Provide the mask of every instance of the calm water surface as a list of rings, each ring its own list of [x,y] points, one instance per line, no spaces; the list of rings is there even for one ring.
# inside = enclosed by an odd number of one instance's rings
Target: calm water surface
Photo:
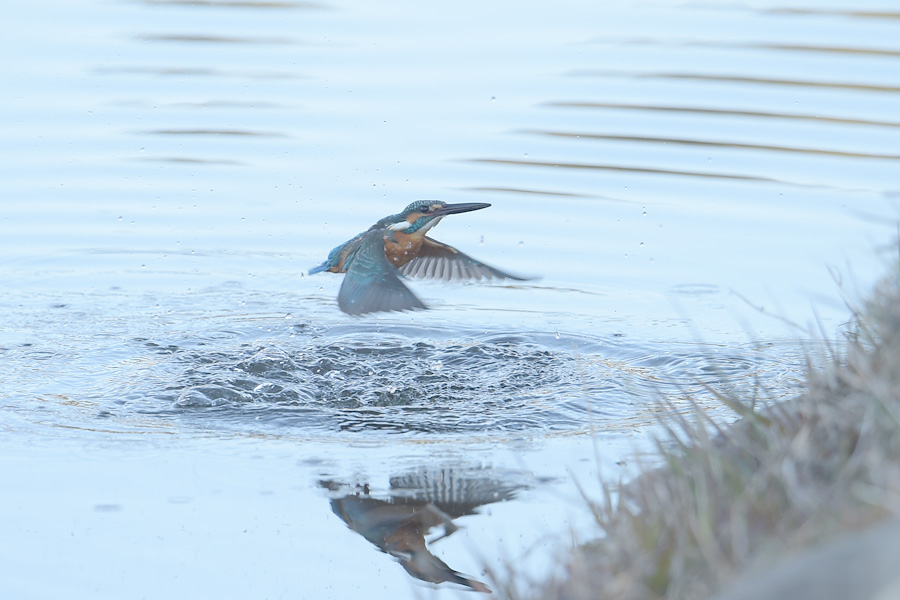
[[[588,539],[594,530],[576,486],[598,495],[600,484],[627,476],[635,453],[650,450],[661,398],[687,415],[692,397],[725,420],[710,391],[736,390],[748,397],[779,400],[797,393],[812,337],[837,337],[851,314],[839,295],[867,289],[891,258],[900,192],[900,14],[891,2],[761,2],[367,3],[155,0],[110,2],[48,0],[11,7],[6,21],[3,171],[7,199],[0,214],[0,425],[5,441],[0,452],[0,524],[8,541],[0,552],[0,591],[15,598],[240,597],[395,598],[449,596],[494,585],[483,572],[510,563],[539,578],[574,535]],[[304,274],[335,245],[421,197],[493,203],[489,210],[447,218],[432,235],[502,269],[542,277],[524,284],[411,284],[434,311],[348,318],[335,307],[340,276]]]

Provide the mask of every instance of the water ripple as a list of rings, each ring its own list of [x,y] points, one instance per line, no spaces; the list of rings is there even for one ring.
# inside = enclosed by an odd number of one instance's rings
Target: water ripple
[[[777,183],[800,186],[805,184],[783,181],[774,178],[733,173],[721,173],[661,168],[603,164],[581,163],[562,161],[545,161],[510,159],[475,158],[466,160],[467,162],[491,165],[500,165],[526,167],[541,167],[559,169],[592,170],[631,173],[653,175],[665,175],[756,182]]]
[[[893,85],[888,85],[873,83],[820,80],[795,78],[791,79],[772,77],[763,77],[741,76],[726,74],[715,74],[680,72],[654,72],[630,73],[600,70],[577,70],[569,74],[574,76],[601,77],[631,77],[641,79],[663,79],[725,83],[744,84],[756,86],[786,86],[806,88],[818,88],[880,93],[900,93],[900,87]]]
[[[900,122],[857,118],[851,118],[814,114],[804,114],[792,112],[782,112],[704,107],[641,104],[598,102],[569,101],[545,102],[545,106],[551,107],[585,109],[603,109],[645,111],[665,113],[681,113],[730,117],[743,117],[813,122],[819,124],[859,125],[876,127],[880,128],[885,127],[895,128],[900,126]]]
[[[894,154],[853,152],[844,150],[789,146],[772,144],[758,144],[744,143],[722,140],[707,140],[677,137],[668,137],[637,135],[626,135],[606,133],[591,133],[566,131],[532,130],[522,129],[519,133],[531,135],[587,140],[642,143],[668,145],[677,145],[721,148],[771,152],[789,153],[869,159],[892,160],[900,160],[900,155]]]

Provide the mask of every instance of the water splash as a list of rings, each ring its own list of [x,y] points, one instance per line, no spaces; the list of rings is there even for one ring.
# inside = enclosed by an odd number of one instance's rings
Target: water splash
[[[137,414],[178,419],[197,426],[245,431],[380,432],[412,434],[479,435],[512,432],[545,434],[628,428],[651,420],[660,399],[686,404],[686,397],[713,399],[707,388],[720,389],[744,378],[755,380],[777,398],[793,393],[798,364],[754,345],[728,349],[712,345],[657,345],[606,338],[535,332],[476,332],[376,326],[317,330],[304,323],[269,331],[265,338],[249,339],[249,333],[232,332],[229,344],[166,343],[140,342],[145,349],[165,358],[157,362],[143,385],[136,386],[117,411],[123,416]],[[163,379],[167,382],[156,391],[149,391]]]

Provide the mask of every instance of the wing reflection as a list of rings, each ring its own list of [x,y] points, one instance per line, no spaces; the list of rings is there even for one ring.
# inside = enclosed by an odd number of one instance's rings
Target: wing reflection
[[[428,546],[454,533],[459,527],[452,521],[461,516],[474,513],[482,505],[511,499],[516,492],[527,487],[525,482],[508,482],[501,480],[497,473],[448,469],[436,470],[423,469],[390,478],[390,491],[380,497],[372,493],[367,483],[354,485],[335,481],[321,481],[320,486],[343,495],[332,498],[331,508],[348,526],[382,551],[394,557],[411,576],[420,580],[436,584],[447,582],[458,584],[479,592],[492,593],[484,583],[457,572],[430,551]],[[425,539],[430,531],[439,526],[442,530],[436,537]],[[523,479],[522,474],[513,474],[512,480]]]

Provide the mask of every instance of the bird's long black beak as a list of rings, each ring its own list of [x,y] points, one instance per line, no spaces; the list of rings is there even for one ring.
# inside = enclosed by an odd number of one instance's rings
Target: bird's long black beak
[[[439,216],[468,212],[482,209],[492,206],[488,203],[458,203],[456,204],[449,204],[432,213]]]

